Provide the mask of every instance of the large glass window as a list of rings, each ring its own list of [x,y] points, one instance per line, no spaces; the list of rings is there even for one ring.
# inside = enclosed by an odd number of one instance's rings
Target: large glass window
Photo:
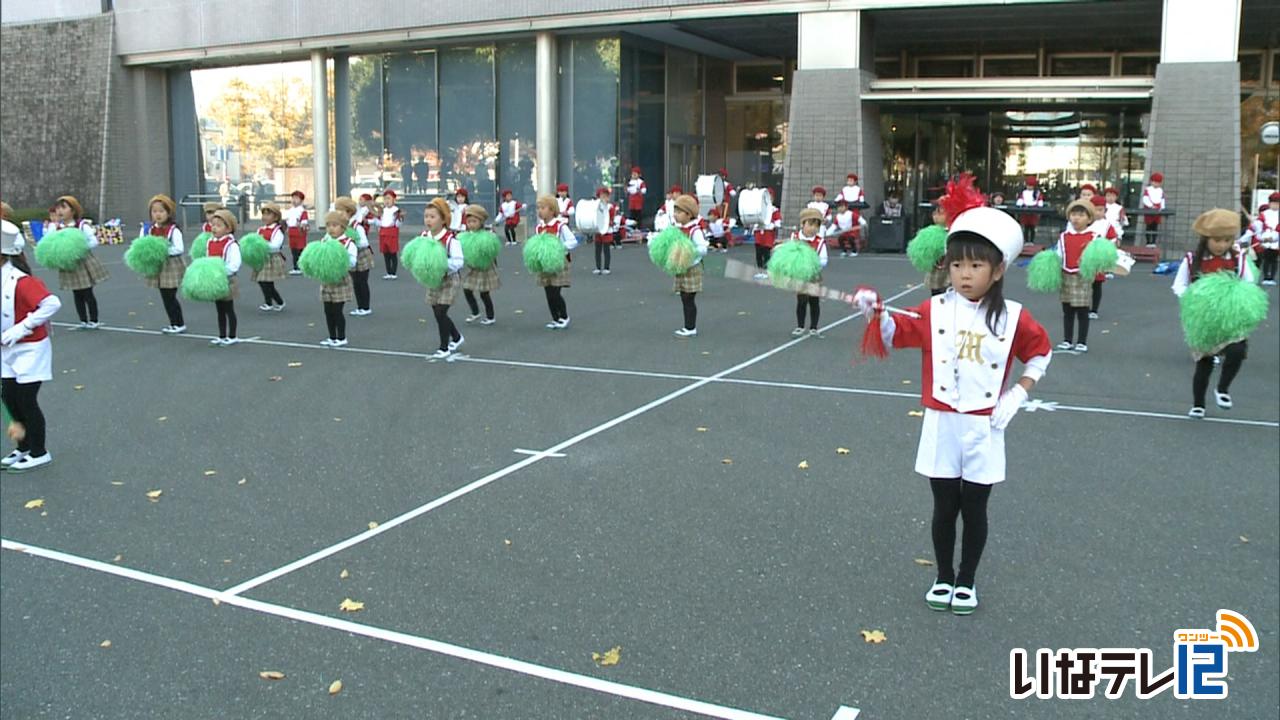
[[[735,93],[782,92],[784,77],[784,67],[782,62],[762,64],[736,64],[735,69]]]
[[[624,36],[620,77],[619,114],[619,149],[621,174],[628,179],[631,166],[639,166],[649,188],[645,198],[645,215],[654,212],[663,199],[662,184],[665,166],[664,116],[665,108],[665,59],[663,55],[650,49],[652,43],[636,42]]]
[[[1050,75],[1057,76],[1091,77],[1096,76],[1110,76],[1112,59],[1110,55],[1056,55],[1050,57]]]
[[[755,100],[729,103],[726,109],[726,166],[735,182],[754,183],[758,186],[771,188],[776,193],[780,193],[786,146],[785,141],[788,120],[783,101],[779,100]]]
[[[494,48],[490,45],[476,47],[450,48],[439,52],[439,98],[441,111],[439,121],[440,156],[438,192],[451,194],[459,188],[466,188],[473,202],[484,205],[493,212],[496,200],[496,167],[498,148],[494,125]]]
[[[383,160],[384,185],[404,194],[422,194],[438,192],[439,155],[437,148],[437,98],[436,55],[432,50],[388,55],[384,61],[385,109],[384,116],[385,138]]]
[[[982,59],[982,73],[984,77],[992,78],[1007,77],[1034,77],[1039,75],[1039,62],[1037,56],[1027,56],[1025,57],[987,57]]]
[[[559,131],[561,181],[568,182],[573,198],[591,197],[600,185],[616,186],[619,182],[617,149],[618,105],[618,87],[620,67],[620,43],[618,37],[608,38],[562,38],[559,47],[561,73],[559,89],[560,120]]]
[[[364,193],[379,195],[384,188],[385,175],[382,162],[384,146],[383,121],[383,65],[381,56],[357,56],[350,58],[349,71],[352,122],[351,155],[352,178],[350,179],[352,196],[357,198]]]
[[[1154,76],[1156,67],[1159,62],[1159,54],[1127,54],[1120,57],[1120,74],[1124,76]]]
[[[536,168],[538,160],[535,143],[536,133],[535,90],[536,66],[535,44],[532,40],[498,45],[497,50],[497,136],[500,142],[498,161],[498,184],[513,191],[515,199],[531,206],[535,199]]]
[[[970,57],[921,57],[916,60],[916,76],[922,78],[943,78],[974,77],[974,59]]]

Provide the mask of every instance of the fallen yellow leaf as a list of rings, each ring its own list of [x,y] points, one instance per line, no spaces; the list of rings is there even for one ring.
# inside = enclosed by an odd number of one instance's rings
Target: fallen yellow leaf
[[[838,455],[846,455],[850,454],[850,449],[842,447],[837,447],[836,451]]]
[[[809,464],[805,461],[801,461],[798,465],[797,467],[800,469],[804,470],[809,468]]]
[[[737,314],[739,316],[745,316],[749,314],[748,312],[744,311],[738,311]]]
[[[24,505],[24,509],[36,509],[40,508],[44,506],[44,500],[39,498],[28,501]]]
[[[1239,535],[1239,540],[1243,543],[1248,543],[1249,539],[1245,536],[1241,535],[1240,537]]]
[[[329,685],[328,690],[329,695],[335,695],[341,692],[343,685],[341,680],[335,680]]]
[[[242,485],[246,484],[247,480],[247,478],[241,478],[237,483],[238,485]]]
[[[127,315],[131,317],[134,316],[136,316],[136,312],[134,311],[128,311]]]
[[[912,381],[910,380],[903,380],[902,383],[904,385],[908,385],[912,384]]]
[[[349,574],[348,570],[344,569],[340,572],[339,578],[344,579],[349,578]]]
[[[41,517],[47,517],[48,515],[47,511],[42,511],[40,514]]]
[[[162,494],[162,490],[153,490],[145,493],[147,498],[155,502]]]
[[[105,648],[110,648],[112,644],[110,640],[105,640],[100,643],[100,647]]]
[[[213,476],[217,474],[217,470],[207,470],[203,472],[204,476]]]
[[[157,418],[158,423],[159,422],[163,422],[168,420],[167,416],[161,416]]]
[[[725,465],[731,465],[733,461],[729,458],[725,458],[720,462]]]
[[[302,367],[302,362],[293,361],[287,363],[287,367],[292,368]]]
[[[122,561],[123,557],[121,554],[118,554],[114,556],[113,561],[117,563]]]
[[[702,426],[700,426],[696,428],[697,433],[698,432],[707,432],[709,428]]]
[[[509,539],[504,539],[504,545],[508,546],[512,545],[512,541]]]
[[[368,527],[370,530],[374,529],[378,527],[378,523],[376,521],[372,521],[368,523]]]
[[[343,418],[339,417],[335,417],[332,419],[336,422],[341,422]]]
[[[908,411],[908,415],[914,417],[923,417],[924,415],[923,411],[916,410]]]
[[[521,315],[519,314],[523,314],[524,311],[521,309],[516,309],[514,312],[514,314]]]
[[[85,385],[74,385],[72,389],[78,391],[84,389]]]
[[[309,327],[315,327],[316,324],[314,322],[310,322],[306,324]]]
[[[882,643],[886,640],[886,636],[882,630],[862,630],[861,633],[863,635],[865,642],[876,644]]]
[[[345,612],[357,612],[364,609],[364,603],[362,602],[355,601],[349,598],[345,598],[340,604],[339,609]]]
[[[269,376],[269,381],[273,382],[277,382],[283,380],[283,376]]]
[[[703,351],[702,350],[701,355],[705,356],[709,356],[711,354],[710,351]]]
[[[933,566],[936,564],[934,562],[928,559],[922,558],[916,558],[912,561],[917,565],[927,567]]]
[[[612,666],[618,664],[620,657],[621,646],[616,646],[602,654],[594,652],[592,654],[592,658],[599,666]]]
[[[266,680],[281,680],[285,678],[285,674],[279,671],[262,671],[258,674],[260,678]]]

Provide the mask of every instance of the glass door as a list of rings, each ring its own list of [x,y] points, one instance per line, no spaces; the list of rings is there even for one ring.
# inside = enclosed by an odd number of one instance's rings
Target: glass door
[[[667,187],[676,184],[680,185],[686,194],[695,194],[695,184],[697,177],[703,173],[704,139],[700,137],[686,136],[672,136],[668,138],[667,176]],[[664,195],[667,188],[663,188]]]

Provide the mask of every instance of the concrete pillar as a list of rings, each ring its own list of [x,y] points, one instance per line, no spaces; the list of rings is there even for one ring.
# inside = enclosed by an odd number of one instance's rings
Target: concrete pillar
[[[542,194],[552,194],[556,185],[558,157],[556,116],[557,110],[558,71],[556,38],[555,34],[544,32],[536,35],[535,108],[537,167],[536,174],[537,193]]]
[[[809,200],[811,187],[819,184],[827,188],[829,202],[843,185],[848,172],[858,173],[869,204],[876,206],[883,196],[883,167],[879,108],[861,101],[861,95],[874,79],[872,35],[868,17],[856,10],[804,13],[799,14],[799,65],[793,77],[789,128],[790,136],[781,205],[787,224],[793,224],[796,216]]]
[[[352,170],[351,142],[352,134],[350,81],[349,76],[349,56],[345,54],[334,54],[334,142],[335,196],[350,195]]]
[[[1235,210],[1240,203],[1241,171],[1239,68],[1237,57],[1241,5],[1240,0],[1224,0],[1211,4],[1190,0],[1164,0],[1160,62],[1157,66],[1145,168],[1147,178],[1153,172],[1163,172],[1167,206],[1178,214],[1168,222],[1162,240],[1167,258],[1193,247],[1197,240],[1189,229],[1196,215],[1215,206]]]
[[[313,138],[314,207],[321,224],[331,202],[329,178],[330,174],[328,124],[327,59],[324,51],[319,50],[311,52],[312,82],[312,120]]]

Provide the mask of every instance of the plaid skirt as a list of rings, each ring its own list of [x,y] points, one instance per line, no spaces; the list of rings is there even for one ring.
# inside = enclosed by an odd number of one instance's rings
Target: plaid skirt
[[[935,267],[926,274],[925,279],[925,284],[929,290],[933,290],[944,289],[950,286],[949,269],[945,267],[940,268]]]
[[[180,287],[186,268],[189,264],[189,260],[184,256],[169,255],[162,267],[160,273],[154,276],[144,277],[144,283],[147,288],[175,289]]]
[[[565,265],[559,273],[539,273],[536,277],[536,287],[570,287],[570,279],[571,265],[567,260]]]
[[[440,287],[428,289],[426,296],[426,302],[430,305],[452,305],[455,300],[461,283],[457,274],[449,273],[445,278]]]
[[[1068,273],[1064,271],[1062,275],[1062,282],[1060,290],[1060,302],[1073,307],[1090,307],[1092,298],[1091,293],[1093,278],[1079,273]]]
[[[253,282],[275,282],[284,280],[287,276],[286,266],[286,262],[282,253],[276,252],[270,255],[261,270],[256,270],[252,272],[252,278]]]
[[[371,270],[374,265],[374,259],[371,247],[358,248],[357,261],[353,271],[358,272]]]
[[[463,288],[476,292],[492,292],[502,287],[496,263],[486,270],[469,269],[463,280]]]
[[[701,262],[693,266],[683,273],[673,277],[673,291],[680,293],[695,293],[703,291],[703,271]]]
[[[73,271],[59,271],[59,288],[65,290],[79,290],[88,289],[104,281],[110,277],[108,272],[101,262],[90,250]]]
[[[331,303],[342,303],[354,301],[354,295],[353,284],[349,274],[341,282],[332,284],[322,284],[320,290],[320,298],[322,302]]]

